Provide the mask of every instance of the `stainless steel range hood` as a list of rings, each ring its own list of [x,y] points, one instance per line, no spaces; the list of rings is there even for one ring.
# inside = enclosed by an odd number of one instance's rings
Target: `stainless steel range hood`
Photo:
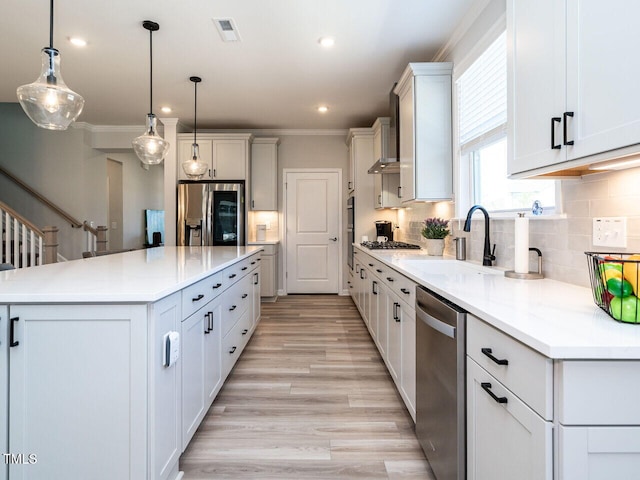
[[[383,135],[381,153],[382,157],[378,159],[368,170],[368,174],[398,174],[400,171],[400,164],[398,156],[399,148],[399,98],[394,92],[396,85],[395,83],[389,94],[389,123],[388,128],[382,128]]]

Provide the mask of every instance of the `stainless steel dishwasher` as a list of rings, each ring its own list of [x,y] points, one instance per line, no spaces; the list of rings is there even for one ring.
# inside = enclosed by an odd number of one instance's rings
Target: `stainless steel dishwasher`
[[[418,287],[416,299],[416,434],[434,473],[437,480],[462,480],[466,478],[465,351],[466,312],[437,294],[422,287]]]

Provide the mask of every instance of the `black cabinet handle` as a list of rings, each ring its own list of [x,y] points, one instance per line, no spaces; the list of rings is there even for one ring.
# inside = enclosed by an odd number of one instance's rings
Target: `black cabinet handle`
[[[256,272],[255,274],[254,272],[255,280],[253,284],[254,285],[258,285],[259,283],[259,274]]]
[[[245,329],[242,331],[242,335],[246,335],[248,333],[248,329]]]
[[[374,281],[372,283],[372,294],[377,295],[378,293],[376,289],[377,285],[377,283],[378,282]]]
[[[382,270],[380,269],[376,269],[376,272],[381,273],[382,273]]]
[[[574,141],[573,140],[569,141],[567,139],[567,118],[570,117],[574,118],[574,112],[564,112],[563,115],[563,142],[565,146],[569,146],[574,145]]]
[[[245,293],[246,294],[243,294],[241,298],[243,299],[247,297],[249,295]]]
[[[257,258],[256,261],[261,261],[261,258]]]
[[[481,386],[497,403],[502,404],[506,404],[509,400],[505,397],[499,397],[494,394],[491,390],[491,383],[487,382],[483,382],[482,381]]]
[[[197,297],[193,298],[192,297],[192,302],[196,302],[204,298],[204,295],[203,294],[199,294]]]
[[[238,306],[234,305],[228,309],[230,310],[228,311],[232,311],[236,309],[237,307]]]
[[[216,289],[221,287],[222,285],[221,283],[217,283],[217,284],[211,287],[214,289]]]
[[[400,322],[400,318],[396,309],[401,305],[396,302],[394,302],[393,307],[393,317],[396,322]]]
[[[488,357],[494,362],[499,365],[508,365],[508,360],[504,359],[499,359],[492,355],[492,349],[490,348],[481,348],[481,352]]]
[[[252,209],[255,208],[255,203],[253,199],[251,202],[251,207]]]
[[[9,342],[10,347],[15,347],[19,345],[19,341],[15,341],[15,323],[19,321],[19,317],[15,317],[10,319],[10,338]]]
[[[555,144],[555,123],[559,123],[563,120],[559,117],[552,117],[551,122],[551,149],[561,149],[561,144]]]
[[[248,267],[244,266],[246,267],[242,267],[241,270],[244,271],[248,269]]]
[[[232,279],[236,277],[236,274],[233,274],[229,275],[229,278]]]
[[[381,194],[379,194],[377,198],[378,199],[377,201],[378,205],[381,205],[382,204],[381,199]]]
[[[373,267],[375,265],[370,263],[368,265],[369,267]]]
[[[398,195],[397,193],[398,198],[402,198],[401,192],[401,188],[403,187],[399,186],[398,189]]]
[[[236,351],[237,347],[235,346],[233,346],[231,350],[230,349],[229,353],[232,354]]]
[[[392,282],[394,282],[394,279],[391,277],[386,277],[387,281]]]
[[[207,317],[208,315],[208,330],[209,332],[213,330],[213,312],[208,312]]]
[[[256,263],[256,261],[254,261],[250,263],[252,264],[250,265],[255,265]]]
[[[402,288],[400,289],[403,294],[409,295],[411,292],[408,290],[404,288]]]

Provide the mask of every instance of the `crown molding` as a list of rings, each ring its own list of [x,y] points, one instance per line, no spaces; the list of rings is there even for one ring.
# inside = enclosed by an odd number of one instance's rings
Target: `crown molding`
[[[436,54],[432,60],[434,62],[440,62],[445,60],[458,43],[469,30],[473,24],[478,18],[482,12],[492,0],[476,0],[469,9],[448,40]]]

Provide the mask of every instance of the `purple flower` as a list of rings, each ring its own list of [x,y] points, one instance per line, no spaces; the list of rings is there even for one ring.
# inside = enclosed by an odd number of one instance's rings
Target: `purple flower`
[[[448,220],[443,219],[434,217],[425,219],[424,226],[422,230],[422,234],[425,238],[430,239],[444,239],[450,232],[447,227],[448,227]]]

